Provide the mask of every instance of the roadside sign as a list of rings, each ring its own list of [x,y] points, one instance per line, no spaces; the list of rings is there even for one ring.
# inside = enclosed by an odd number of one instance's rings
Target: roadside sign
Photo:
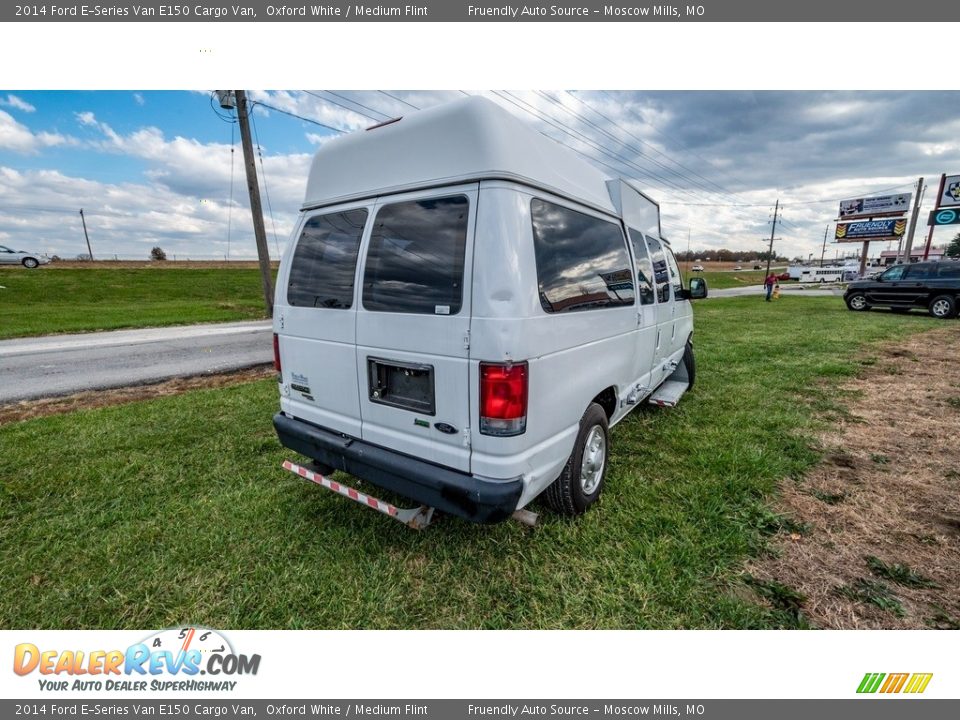
[[[838,223],[835,232],[835,242],[861,242],[865,240],[882,239],[895,239],[903,236],[906,229],[906,219],[890,219],[854,222],[848,223]]]
[[[912,197],[911,192],[898,194],[863,198],[858,198],[841,201],[838,217],[842,219],[881,215],[900,214],[907,211]]]
[[[939,199],[938,207],[960,206],[960,175],[954,175],[945,177],[943,191]]]
[[[936,226],[960,224],[960,210],[948,209],[931,210],[928,221],[928,225]]]

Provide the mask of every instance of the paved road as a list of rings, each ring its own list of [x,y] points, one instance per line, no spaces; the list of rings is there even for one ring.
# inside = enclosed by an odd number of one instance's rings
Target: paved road
[[[806,285],[781,285],[781,296],[833,296],[842,297],[844,290],[840,287],[817,288]],[[720,289],[709,289],[708,298],[734,297],[756,295],[762,295],[766,292],[763,285],[746,286]]]
[[[0,403],[51,396],[63,395],[81,391],[126,386],[172,378],[234,370],[273,361],[270,321],[258,321],[102,332],[0,341]]]

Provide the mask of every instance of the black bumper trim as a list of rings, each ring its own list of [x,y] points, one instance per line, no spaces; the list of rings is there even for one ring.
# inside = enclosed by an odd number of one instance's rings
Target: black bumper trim
[[[281,444],[303,455],[423,504],[476,523],[496,523],[508,518],[515,510],[523,489],[522,479],[496,480],[484,479],[439,466],[310,424],[279,413],[274,416],[274,425]]]

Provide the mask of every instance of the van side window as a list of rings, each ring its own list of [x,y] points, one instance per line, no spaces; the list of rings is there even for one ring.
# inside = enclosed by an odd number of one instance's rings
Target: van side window
[[[645,236],[652,260],[654,280],[656,287],[657,302],[662,303],[670,302],[670,290],[671,280],[663,248],[659,241],[650,236]]]
[[[543,309],[549,313],[557,313],[634,305],[634,288],[629,256],[620,225],[536,198],[531,201],[531,211],[540,300]]]
[[[306,221],[297,244],[291,263],[287,293],[287,301],[291,306],[348,309],[352,306],[354,291],[354,281],[359,245],[368,214],[366,208],[311,217]]]
[[[363,283],[363,305],[366,310],[388,312],[447,315],[457,314],[461,309],[469,204],[465,196],[459,195],[395,203],[381,207],[375,219],[368,250]]]
[[[634,229],[628,228],[629,234],[634,252],[638,289],[642,306],[654,304],[653,279],[653,267],[642,234]]]
[[[665,248],[667,261],[672,283],[674,290],[674,296],[676,297],[677,292],[683,289],[683,279],[677,262],[671,248]]]

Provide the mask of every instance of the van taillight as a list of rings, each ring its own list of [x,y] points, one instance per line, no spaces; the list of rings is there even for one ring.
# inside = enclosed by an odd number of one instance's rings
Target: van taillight
[[[281,364],[278,334],[274,333],[273,336],[274,365],[274,367],[279,376],[281,373]]]
[[[506,436],[520,435],[525,431],[528,399],[528,364],[523,362],[506,364],[480,363],[480,432],[485,435]]]

